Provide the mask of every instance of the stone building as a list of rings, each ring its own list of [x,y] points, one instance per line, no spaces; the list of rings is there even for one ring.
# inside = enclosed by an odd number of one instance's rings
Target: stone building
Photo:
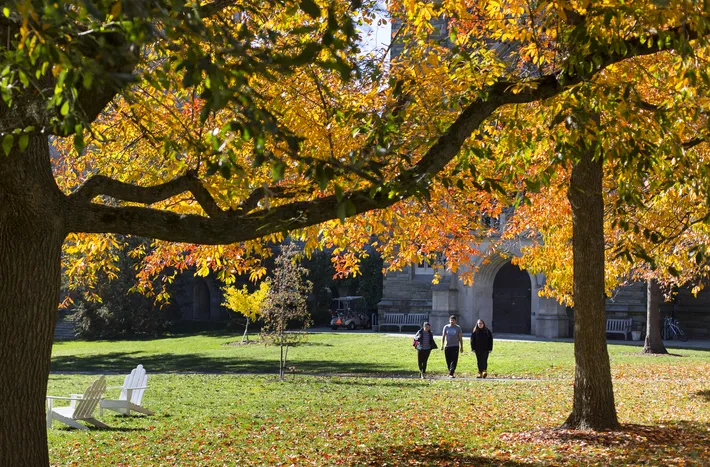
[[[465,285],[456,274],[444,273],[438,284],[432,284],[435,270],[425,265],[411,265],[402,271],[388,273],[384,279],[383,298],[378,307],[379,317],[388,312],[427,313],[433,329],[437,332],[447,323],[450,315],[455,315],[466,333],[470,331],[478,319],[483,319],[495,333],[529,334],[534,336],[548,338],[573,337],[574,311],[552,298],[539,297],[538,293],[546,281],[544,274],[531,274],[512,264],[510,258],[520,255],[520,247],[530,240],[521,239],[508,247],[505,256],[498,255],[477,258],[470,267],[477,267],[472,286]],[[691,338],[710,338],[710,289],[705,289],[695,297],[687,287],[678,289],[672,302],[661,303],[661,317],[675,317]],[[633,318],[632,330],[644,332],[646,320],[646,283],[635,283],[617,289],[606,301],[607,318]],[[485,244],[480,250],[485,251]]]
[[[465,330],[470,330],[478,319],[483,319],[491,329],[498,333],[530,334],[542,337],[568,337],[571,331],[570,319],[566,307],[555,300],[541,297],[537,293],[544,283],[544,274],[534,275],[520,269],[511,263],[509,256],[519,255],[521,243],[510,247],[506,256],[499,255],[477,258],[469,268],[477,268],[472,286],[465,285],[456,274],[444,273],[441,282],[432,285],[434,270],[426,265],[412,265],[402,271],[388,273],[384,279],[383,298],[378,307],[378,315],[393,311],[427,313],[434,330],[442,329],[451,314],[457,316],[458,322]]]

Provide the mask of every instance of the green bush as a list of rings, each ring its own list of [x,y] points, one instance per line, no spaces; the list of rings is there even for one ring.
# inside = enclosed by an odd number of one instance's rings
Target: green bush
[[[101,302],[87,300],[82,293],[75,300],[72,309],[76,334],[88,339],[103,339],[123,337],[134,337],[157,336],[166,332],[177,318],[177,314],[175,305],[156,306],[152,299],[129,290],[135,283],[135,272],[138,260],[128,256],[127,249],[117,252],[119,269],[118,277],[111,280],[103,273],[94,292],[101,298]]]

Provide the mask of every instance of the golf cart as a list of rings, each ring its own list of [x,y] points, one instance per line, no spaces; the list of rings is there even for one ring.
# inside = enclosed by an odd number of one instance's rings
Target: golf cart
[[[336,330],[341,326],[346,328],[352,330],[359,326],[364,328],[369,326],[370,322],[369,318],[366,312],[366,307],[365,302],[362,296],[346,296],[333,299],[336,306],[331,323],[331,329]]]

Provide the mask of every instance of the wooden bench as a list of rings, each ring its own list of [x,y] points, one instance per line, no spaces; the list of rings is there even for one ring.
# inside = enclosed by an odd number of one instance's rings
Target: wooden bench
[[[613,333],[622,334],[627,341],[627,336],[630,335],[632,324],[632,317],[627,319],[606,319],[606,333]]]
[[[379,320],[380,330],[384,326],[397,326],[401,333],[403,326],[421,327],[422,323],[428,320],[428,313],[392,313],[386,312],[380,316],[380,322]]]

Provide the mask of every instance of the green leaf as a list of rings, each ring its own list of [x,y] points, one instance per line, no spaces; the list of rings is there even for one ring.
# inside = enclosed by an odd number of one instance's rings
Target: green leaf
[[[74,134],[73,143],[74,141],[74,146],[76,150],[79,155],[83,155],[83,154],[85,147],[85,143],[82,132],[80,131],[79,131]]]
[[[20,81],[24,87],[29,87],[30,83],[28,77],[24,72],[20,70],[18,74],[19,76]]]
[[[4,136],[2,143],[3,152],[4,152],[6,156],[8,156],[12,148],[14,140],[14,137],[10,134],[8,134]]]
[[[319,184],[320,189],[323,190],[327,187],[329,182],[331,178],[330,176],[330,172],[326,170],[322,165],[317,165],[315,171],[315,176]]]
[[[357,214],[357,209],[354,203],[349,199],[348,198],[345,202],[346,213],[348,217],[349,217],[353,216]]]
[[[8,18],[9,18],[11,13],[9,8],[7,7],[3,7],[3,15]]]
[[[29,141],[29,135],[25,134],[24,134],[19,137],[19,147],[21,151],[25,151],[28,145]]]
[[[346,203],[344,202],[340,202],[337,208],[337,215],[341,222],[344,222],[346,217]]]
[[[82,78],[82,84],[85,89],[90,89],[92,85],[93,81],[93,74],[89,71],[88,70],[83,73]]]
[[[277,161],[272,167],[272,179],[275,181],[279,181],[283,180],[286,166],[283,162],[279,161]]]
[[[310,16],[315,19],[319,18],[321,15],[320,9],[316,3],[312,0],[302,0],[299,4],[300,8]]]
[[[64,103],[61,108],[60,111],[61,115],[64,116],[68,115],[70,107],[69,105],[69,101],[64,101]]]

